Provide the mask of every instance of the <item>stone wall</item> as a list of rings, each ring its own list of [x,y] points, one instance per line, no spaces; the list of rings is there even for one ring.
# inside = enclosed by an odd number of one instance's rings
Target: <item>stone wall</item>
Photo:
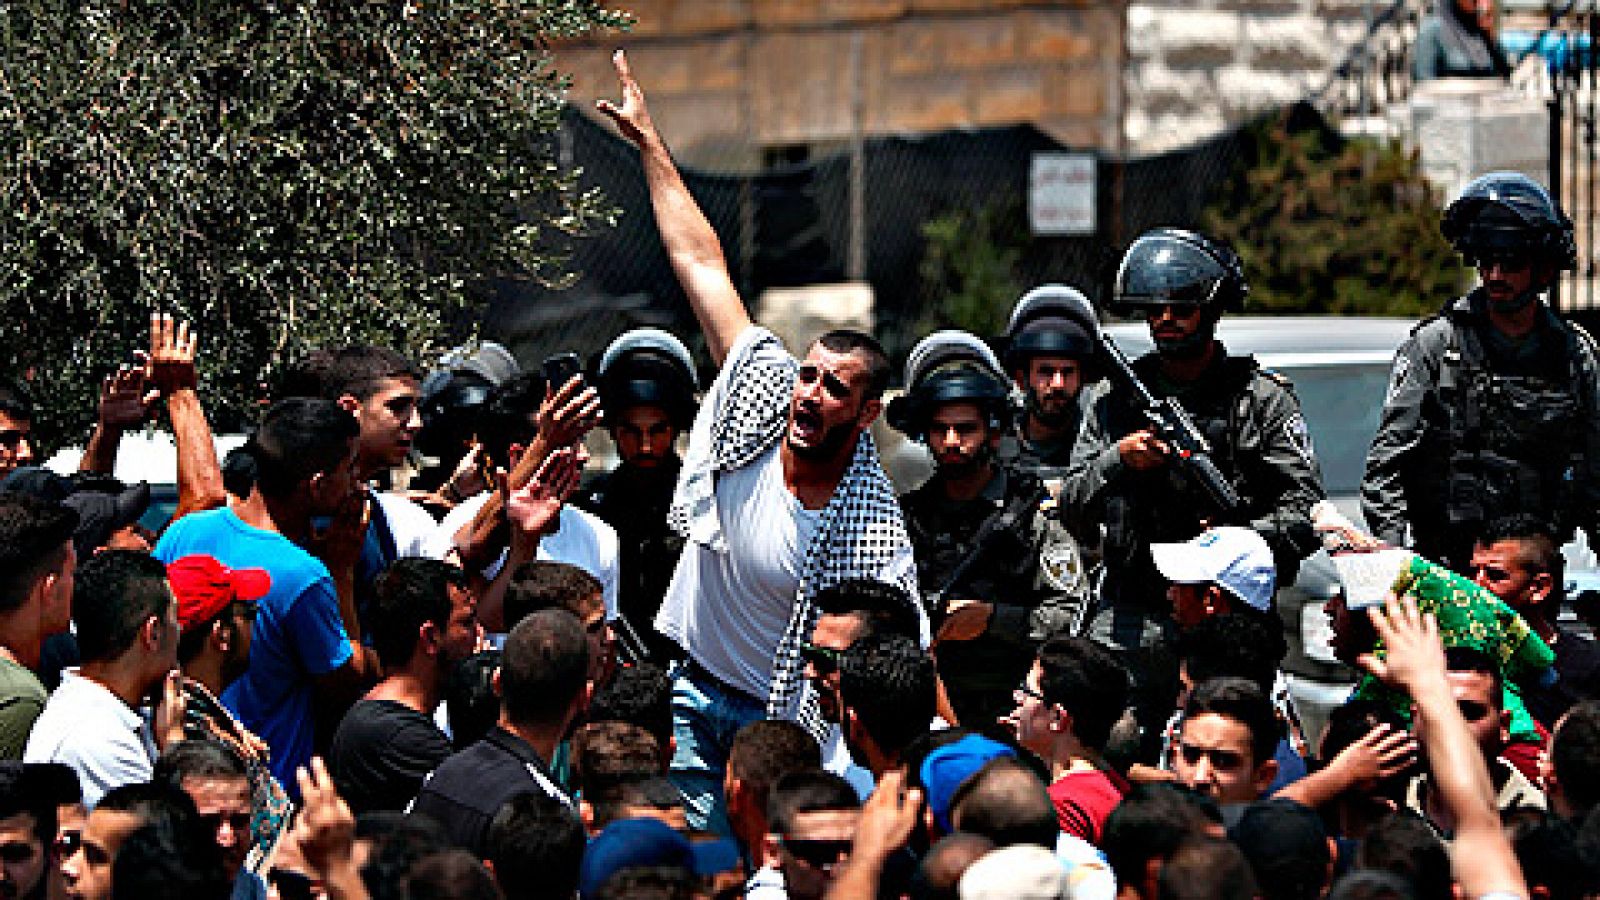
[[[659,126],[686,161],[725,169],[750,167],[759,163],[759,148],[793,144],[823,145],[848,139],[852,131],[853,105],[858,99],[866,134],[910,134],[964,127],[1032,123],[1068,144],[1115,150],[1119,117],[1117,104],[1121,19],[1118,4],[1101,0],[634,0],[615,3],[637,15],[638,25],[628,34],[556,45],[557,67],[574,75],[572,95],[580,103],[616,93],[608,56],[615,47],[626,47]]]
[[[1125,128],[1131,154],[1142,155],[1185,146],[1245,120],[1260,111],[1304,98],[1321,88],[1349,49],[1365,36],[1368,14],[1388,6],[1388,0],[1135,0],[1128,6],[1128,113]]]

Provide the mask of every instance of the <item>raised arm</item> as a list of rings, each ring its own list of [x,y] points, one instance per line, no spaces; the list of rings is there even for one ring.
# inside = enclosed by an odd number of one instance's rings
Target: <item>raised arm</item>
[[[1458,825],[1451,851],[1453,872],[1465,898],[1476,900],[1492,895],[1527,898],[1529,894],[1520,866],[1502,827],[1487,766],[1447,683],[1444,651],[1434,616],[1421,614],[1410,596],[1398,600],[1391,596],[1384,610],[1368,611],[1388,656],[1363,655],[1360,663],[1384,683],[1407,691],[1415,704],[1415,727],[1441,800],[1453,815]]]
[[[599,100],[598,108],[615,122],[622,133],[639,148],[655,220],[674,271],[704,331],[713,360],[720,366],[740,332],[752,323],[732,281],[718,236],[684,183],[665,144],[652,122],[642,90],[634,79],[623,51],[618,50],[613,57],[622,92],[622,106]]]
[[[168,315],[152,315],[147,366],[148,381],[165,401],[177,453],[178,504],[173,514],[173,521],[189,513],[223,506],[227,498],[212,432],[197,393],[195,358],[197,335],[186,323],[177,323]]]

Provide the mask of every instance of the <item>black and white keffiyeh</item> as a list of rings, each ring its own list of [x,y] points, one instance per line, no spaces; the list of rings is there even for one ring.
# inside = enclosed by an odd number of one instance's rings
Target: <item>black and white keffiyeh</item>
[[[823,513],[807,549],[794,608],[776,650],[767,702],[769,717],[795,719],[820,740],[827,730],[808,682],[801,675],[800,647],[815,624],[816,611],[810,599],[819,591],[849,578],[873,578],[893,581],[917,596],[910,541],[892,484],[883,469],[870,434],[862,434],[850,464]],[[708,432],[698,420],[668,515],[671,526],[688,539],[720,552],[727,552],[714,497],[716,474],[750,465],[782,438],[799,366],[770,331],[753,326],[757,333],[744,335],[720,372],[712,391],[720,400],[717,408],[700,410],[701,417],[710,416]]]

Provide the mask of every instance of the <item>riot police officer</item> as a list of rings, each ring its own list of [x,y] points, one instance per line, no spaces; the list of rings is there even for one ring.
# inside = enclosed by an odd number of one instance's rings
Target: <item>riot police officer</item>
[[[1087,604],[1088,592],[1076,544],[1060,523],[1039,509],[1049,496],[1038,476],[999,465],[995,452],[1010,423],[1009,385],[997,358],[980,339],[963,331],[940,331],[920,341],[911,353],[906,366],[907,393],[891,402],[887,415],[890,425],[927,445],[934,459],[935,473],[921,486],[900,498],[914,549],[919,581],[936,628],[938,668],[959,721],[977,727],[989,724],[1012,707],[1011,690],[1026,673],[1036,644],[1052,634],[1071,630]]]
[[[1563,541],[1581,526],[1594,538],[1594,515],[1600,503],[1600,423],[1595,346],[1587,334],[1561,319],[1540,299],[1561,270],[1575,265],[1573,227],[1541,185],[1519,173],[1497,172],[1474,179],[1444,211],[1440,231],[1478,272],[1481,284],[1417,326],[1397,351],[1378,432],[1369,451],[1362,488],[1363,510],[1375,536],[1401,546],[1409,535],[1416,552],[1458,568],[1469,563],[1473,540],[1488,519],[1520,512],[1551,521]]]
[[[1151,647],[1170,626],[1171,611],[1149,549],[1151,543],[1189,540],[1211,525],[1242,525],[1258,531],[1272,550],[1279,584],[1292,583],[1300,561],[1316,547],[1309,510],[1324,495],[1301,407],[1287,379],[1259,367],[1253,357],[1231,355],[1215,335],[1223,311],[1240,309],[1248,291],[1239,259],[1229,248],[1193,231],[1159,227],[1141,236],[1127,249],[1116,277],[1113,309],[1145,319],[1157,349],[1132,362],[1132,370],[1155,396],[1177,398],[1210,446],[1212,461],[1237,497],[1238,507],[1226,510],[1173,456],[1171,448],[1156,434],[1127,384],[1110,376],[1086,393],[1084,420],[1063,492],[1064,513],[1104,527],[1104,577],[1094,636],[1123,648]]]
[[[619,606],[624,617],[645,643],[655,661],[663,663],[682,654],[675,644],[656,633],[652,625],[682,548],[682,538],[667,525],[667,515],[681,463],[675,448],[677,436],[693,422],[698,384],[691,355],[682,342],[669,333],[652,327],[625,332],[608,346],[595,368],[605,424],[620,459],[620,465],[579,492],[572,502],[600,517],[617,531],[621,544]]]
[[[1047,283],[1028,292],[1015,304],[1002,340],[1004,365],[1025,401],[1013,434],[1002,444],[1001,455],[1008,465],[1050,479],[1060,479],[1069,465],[1080,419],[1079,391],[1093,375],[1091,364],[1097,350],[1091,333],[1075,316],[1075,311],[1088,303],[1074,287]]]

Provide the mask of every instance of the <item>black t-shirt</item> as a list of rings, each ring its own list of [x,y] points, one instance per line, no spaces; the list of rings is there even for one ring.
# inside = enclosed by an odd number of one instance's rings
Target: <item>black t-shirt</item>
[[[1538,722],[1550,730],[1571,705],[1587,700],[1600,699],[1600,645],[1563,625],[1557,624],[1558,636],[1553,648],[1555,657],[1553,665],[1557,678],[1553,685],[1528,686],[1524,691],[1524,700],[1530,712]]]
[[[339,791],[355,814],[376,810],[402,811],[416,795],[425,777],[452,753],[449,741],[431,720],[408,706],[389,700],[362,700],[351,707],[341,722],[334,736],[327,761]]]
[[[528,742],[497,725],[484,739],[451,756],[429,776],[419,791],[410,812],[431,817],[442,825],[454,844],[482,858],[487,854],[486,840],[490,821],[505,802],[521,794],[541,792],[572,808],[572,801],[556,783],[546,764]]]

